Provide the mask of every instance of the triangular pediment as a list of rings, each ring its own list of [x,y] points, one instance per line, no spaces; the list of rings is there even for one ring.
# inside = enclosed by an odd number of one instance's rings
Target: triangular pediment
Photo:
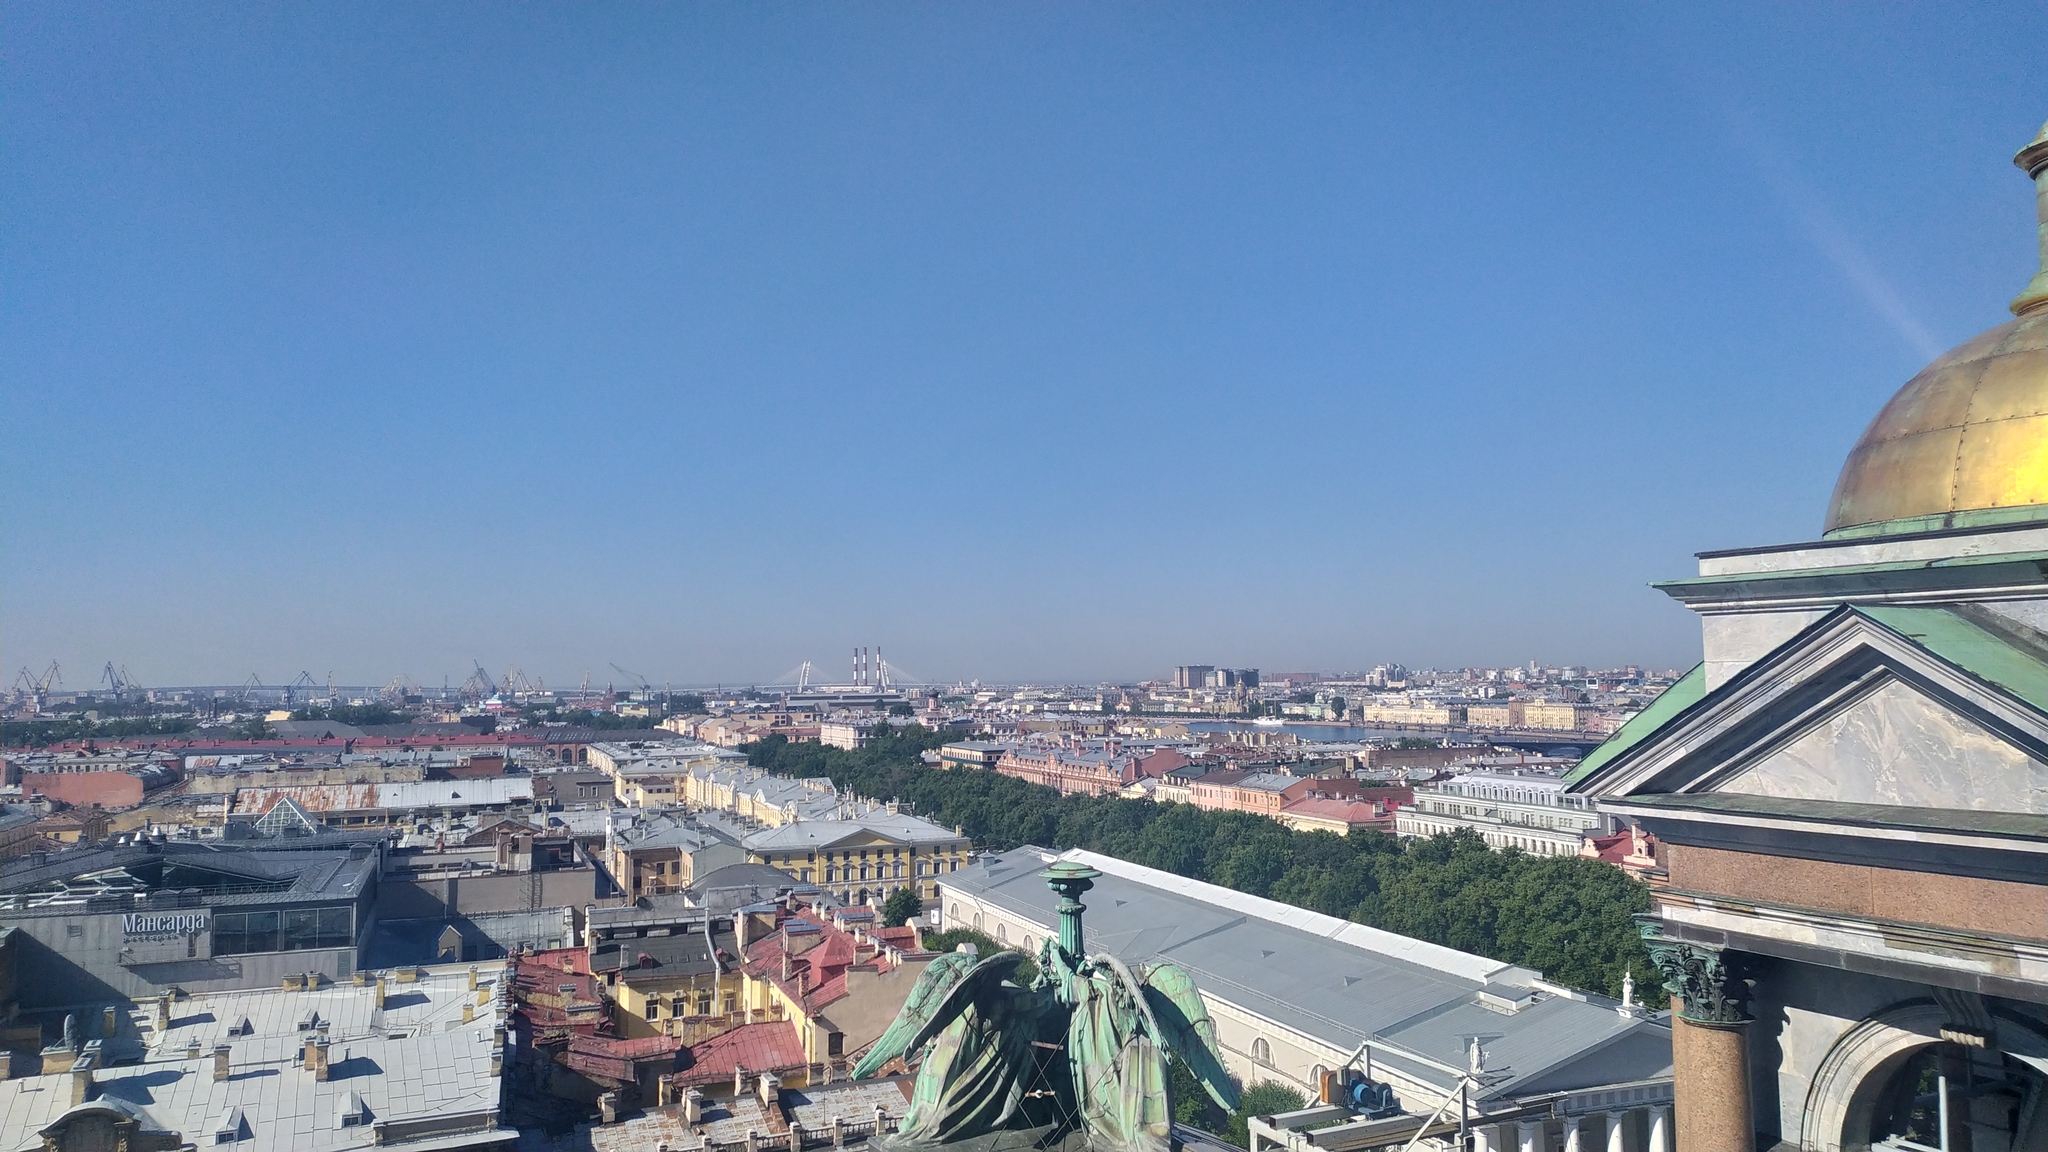
[[[1817,718],[1780,747],[1714,785],[1711,791],[1791,799],[1937,808],[2048,813],[2048,765],[1914,685],[1894,678],[1831,716]]]
[[[2048,714],[2034,698],[2048,685],[2048,652],[2032,637],[1956,608],[1864,611],[1846,606],[1808,628],[1734,678],[1673,715],[1573,784],[1574,791],[1605,796],[1720,793],[1805,801],[2048,815]]]

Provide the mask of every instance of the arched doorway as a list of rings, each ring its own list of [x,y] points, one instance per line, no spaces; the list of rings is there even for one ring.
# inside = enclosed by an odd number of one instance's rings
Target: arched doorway
[[[1942,1139],[1940,1118],[1946,1107],[1952,1133],[1969,1128],[1975,1147],[2048,1148],[2048,1040],[2034,1023],[1998,1013],[1989,1041],[1981,1046],[1943,1036],[1950,1015],[1938,1002],[1926,1000],[1907,1002],[1862,1021],[1841,1036],[1817,1070],[1807,1098],[1799,1145],[1809,1152],[1852,1152],[1952,1147]],[[1950,1033],[1974,1041],[1966,1031]]]

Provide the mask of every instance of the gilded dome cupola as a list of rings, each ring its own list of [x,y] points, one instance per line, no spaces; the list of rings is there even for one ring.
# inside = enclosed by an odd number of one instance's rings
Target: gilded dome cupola
[[[2041,268],[2010,306],[2016,318],[1964,342],[1923,369],[1886,404],[1851,451],[1833,493],[1824,530],[1832,537],[1872,535],[2048,518],[2048,124],[2014,161],[2035,183]]]

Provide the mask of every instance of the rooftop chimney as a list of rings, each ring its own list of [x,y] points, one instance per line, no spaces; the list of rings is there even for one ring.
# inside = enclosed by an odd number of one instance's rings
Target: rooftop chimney
[[[230,1059],[231,1049],[229,1045],[219,1044],[213,1050],[213,1068],[212,1079],[217,1082],[229,1080],[230,1075]]]

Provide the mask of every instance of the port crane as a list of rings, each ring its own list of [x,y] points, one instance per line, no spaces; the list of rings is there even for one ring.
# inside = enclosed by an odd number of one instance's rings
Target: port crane
[[[283,706],[288,709],[309,698],[301,695],[301,689],[317,689],[318,685],[307,671],[302,671],[299,676],[284,688]]]
[[[39,713],[46,707],[48,695],[53,687],[61,685],[61,671],[57,662],[53,660],[48,669],[39,677],[32,675],[28,667],[23,666],[18,675],[16,683],[18,688],[27,692],[31,697],[35,711]]]

